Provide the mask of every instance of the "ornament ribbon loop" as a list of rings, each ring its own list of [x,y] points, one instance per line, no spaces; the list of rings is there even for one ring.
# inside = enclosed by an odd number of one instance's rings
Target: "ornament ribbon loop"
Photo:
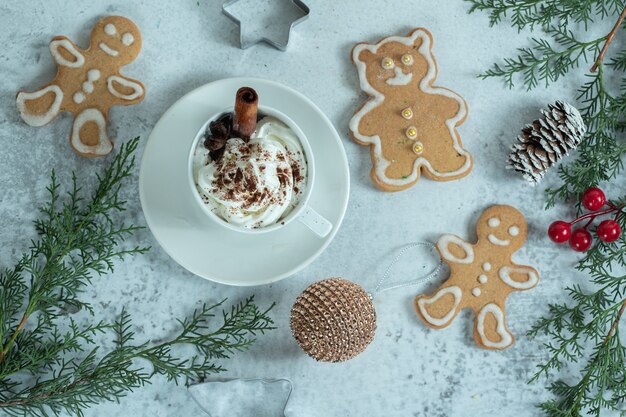
[[[417,285],[431,280],[438,274],[441,269],[443,262],[440,257],[436,267],[427,274],[417,278],[406,281],[393,283],[393,282],[384,287],[384,285],[387,280],[392,269],[409,250],[419,247],[426,247],[436,251],[436,248],[434,244],[430,242],[414,242],[403,247],[387,268],[370,297],[372,297],[380,292],[403,287]]]

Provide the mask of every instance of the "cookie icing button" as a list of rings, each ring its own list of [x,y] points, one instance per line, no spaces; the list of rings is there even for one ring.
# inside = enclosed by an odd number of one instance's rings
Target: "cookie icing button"
[[[478,281],[479,283],[483,284],[487,283],[488,279],[488,277],[486,275],[482,274],[480,276],[479,274]]]
[[[504,322],[504,315],[500,307],[492,303],[486,305],[479,313],[477,319],[477,331],[482,342],[485,346],[500,349],[506,348],[511,345],[513,341],[512,337],[505,327]],[[495,341],[489,340],[485,332],[485,324],[484,324],[487,314],[492,314],[497,322],[496,331],[500,337],[499,341]]]
[[[119,53],[118,51],[113,49],[103,42],[100,42],[99,44],[99,48],[107,54],[111,56],[115,57],[119,55]]]
[[[94,86],[93,82],[87,81],[82,84],[82,88],[85,93],[92,93],[94,90]]]
[[[503,240],[502,240],[498,238],[494,235],[493,234],[489,234],[488,237],[489,242],[490,242],[495,245],[502,246],[508,246],[510,243],[510,241],[505,239]]]
[[[454,235],[450,234],[446,234],[441,237],[437,242],[437,246],[443,258],[452,262],[457,263],[466,264],[470,264],[474,262],[474,253],[472,245],[460,238]],[[453,244],[462,248],[465,253],[465,257],[461,258],[456,256],[450,252],[449,247],[452,243]]]
[[[84,57],[68,39],[58,39],[52,41],[49,46],[49,50],[54,59],[59,65],[74,68],[78,68],[82,66],[85,61]],[[67,59],[59,52],[59,47],[63,49],[75,58],[74,62]]]
[[[134,42],[134,36],[130,33],[124,33],[122,37],[122,42],[124,45],[129,46],[133,44]]]
[[[18,93],[17,100],[17,107],[23,120],[29,125],[35,127],[43,126],[53,120],[59,112],[64,95],[60,87],[56,85],[49,85],[49,86],[32,93],[22,92]],[[26,102],[38,99],[50,92],[54,93],[54,100],[47,111],[43,114],[36,114],[28,111],[26,107]]]
[[[490,263],[489,262],[485,262],[484,264],[483,262],[482,269],[485,271],[490,271],[492,267]]]
[[[498,274],[501,280],[506,284],[513,288],[522,290],[529,289],[535,286],[538,282],[538,274],[534,270],[530,270],[525,268],[520,268],[504,266],[499,270]],[[516,273],[521,274],[526,276],[526,281],[516,281],[511,278],[511,273]]]
[[[402,117],[408,120],[412,118],[413,116],[413,112],[411,108],[407,108],[402,111]]]
[[[88,81],[92,81],[90,82],[96,81],[100,78],[101,74],[99,70],[95,69],[92,69],[88,71],[87,74]]]
[[[418,134],[417,130],[415,126],[410,126],[406,131],[405,133],[407,138],[411,139],[412,140],[416,139]]]
[[[422,298],[418,300],[418,306],[425,319],[431,324],[435,326],[444,326],[453,318],[456,313],[456,310],[460,303],[462,298],[462,292],[460,288],[456,286],[452,286],[440,290],[433,298],[429,299]],[[442,318],[437,318],[430,315],[426,308],[429,305],[438,301],[442,297],[447,294],[452,294],[454,298],[454,303],[451,309]]]
[[[418,155],[422,154],[424,150],[424,147],[422,143],[418,141],[414,144],[413,149],[414,153],[415,153]]]
[[[479,297],[481,294],[481,289],[479,288],[473,288],[471,291],[472,295],[476,297]]]
[[[116,97],[126,100],[133,100],[143,95],[144,93],[143,87],[139,84],[135,82],[130,81],[122,77],[115,75],[113,75],[107,78],[107,88],[110,93]],[[114,82],[121,84],[123,86],[133,90],[133,92],[129,94],[124,94],[119,92],[115,89]]]
[[[76,92],[73,96],[73,101],[78,104],[82,103],[85,99],[85,95],[81,92]]]

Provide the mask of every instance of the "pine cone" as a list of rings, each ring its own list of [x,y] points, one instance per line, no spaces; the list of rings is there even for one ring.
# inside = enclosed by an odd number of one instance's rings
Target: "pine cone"
[[[586,127],[578,110],[567,103],[558,100],[554,105],[550,104],[547,110],[541,109],[543,117],[524,127],[512,149],[508,162],[508,167],[522,174],[532,185],[536,185],[543,177],[546,171],[579,145],[586,131]]]

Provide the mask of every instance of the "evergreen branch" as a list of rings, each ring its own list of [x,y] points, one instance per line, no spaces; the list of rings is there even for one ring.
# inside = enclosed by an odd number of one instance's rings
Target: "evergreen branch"
[[[590,65],[595,62],[588,80],[579,90],[578,100],[581,104],[581,114],[587,126],[587,134],[579,147],[576,160],[558,168],[562,186],[547,190],[547,209],[558,201],[580,196],[589,187],[618,178],[622,172],[626,146],[622,138],[626,122],[626,50],[615,51],[613,58],[606,59],[612,39],[620,32],[626,12],[626,4],[620,0],[470,0],[472,4],[470,12],[480,10],[490,13],[490,24],[500,23],[504,17],[509,17],[511,25],[519,30],[539,26],[548,34],[551,40],[534,39],[531,47],[522,49],[515,59],[505,59],[503,66],[496,64],[480,77],[502,77],[510,88],[519,77],[529,90],[542,81],[547,85],[561,78],[584,62]],[[540,319],[530,330],[530,336],[547,335],[549,339],[543,344],[549,356],[537,369],[529,382],[535,382],[542,376],[549,378],[552,371],[560,372],[575,362],[583,362],[578,381],[570,384],[558,378],[547,387],[555,398],[539,405],[545,414],[551,417],[580,417],[584,414],[598,416],[607,409],[625,414],[626,390],[626,348],[619,336],[619,323],[626,308],[626,275],[615,273],[614,269],[623,272],[626,267],[626,238],[623,234],[618,241],[611,243],[598,242],[577,265],[577,269],[588,274],[593,290],[586,291],[576,284],[567,287],[568,302],[550,305],[548,315]],[[587,42],[578,41],[570,29],[577,23],[584,23],[584,30],[591,21],[615,16],[617,23],[607,36]],[[607,87],[605,68],[622,79],[621,87],[610,92]],[[626,230],[626,214],[622,209],[614,219]],[[624,207],[625,198],[610,203],[617,207]]]
[[[178,335],[160,343],[136,343],[130,316],[125,308],[113,323],[99,322],[80,325],[72,319],[66,320],[65,314],[68,307],[94,314],[93,308],[79,297],[95,276],[114,271],[114,260],[146,252],[146,247],[123,247],[125,240],[142,228],[120,222],[120,215],[126,208],[120,192],[124,182],[132,175],[135,161],[134,154],[139,142],[137,138],[122,146],[117,156],[98,178],[98,185],[89,198],[85,197],[76,177],[72,177],[70,189],[63,199],[55,172],[48,187],[49,201],[40,210],[42,217],[34,222],[38,236],[13,268],[0,272],[0,410],[10,416],[58,416],[67,414],[81,416],[86,408],[103,401],[116,401],[135,389],[149,383],[154,375],[163,375],[170,381],[200,381],[208,375],[225,370],[213,359],[230,357],[233,353],[248,348],[254,341],[254,336],[274,328],[268,310],[260,310],[250,298],[222,314],[222,321],[215,327],[210,320],[221,303],[196,310],[192,315],[180,321],[181,329]],[[104,334],[113,334],[116,345],[106,353],[102,353],[98,339]],[[195,354],[187,357],[177,354],[176,348],[185,345],[195,347]]]
[[[623,21],[626,16],[626,6],[622,11],[617,21],[614,26],[610,32],[607,36],[606,41],[601,50],[596,60],[590,70],[591,72],[595,72],[602,61],[607,51],[609,46],[614,38]]]
[[[527,28],[532,30],[536,27],[544,28],[553,25],[566,26],[572,23],[582,23],[587,30],[588,24],[593,22],[596,16],[600,19],[619,13],[624,6],[623,0],[464,0],[471,4],[469,13],[480,11],[488,13],[490,26],[501,23],[503,19],[509,17],[512,26],[520,30]]]
[[[20,333],[32,315],[38,313],[48,320],[54,320],[64,305],[72,304],[90,308],[87,304],[79,302],[76,298],[91,281],[93,272],[99,275],[113,270],[112,260],[127,255],[144,253],[150,248],[138,247],[130,249],[117,249],[124,238],[140,228],[116,224],[111,217],[112,213],[125,211],[125,201],[119,200],[119,189],[122,182],[131,175],[135,163],[134,154],[140,138],[135,138],[122,146],[118,155],[99,178],[98,187],[91,200],[86,205],[75,175],[72,176],[72,188],[67,194],[67,201],[60,205],[59,185],[55,173],[52,173],[51,185],[47,189],[50,195],[49,203],[39,209],[45,217],[34,222],[36,229],[40,235],[40,239],[32,242],[29,252],[25,253],[11,274],[16,282],[8,309],[3,311],[0,318],[3,337],[1,341],[0,365],[14,352],[13,347]],[[25,296],[27,302],[24,307],[17,295]],[[21,309],[21,317],[17,319],[17,312]],[[29,276],[29,286],[25,276]]]
[[[117,401],[135,389],[148,384],[154,375],[163,375],[170,381],[177,383],[181,380],[188,382],[203,381],[208,375],[225,371],[223,367],[213,362],[212,357],[229,358],[233,350],[242,350],[250,345],[249,335],[265,332],[274,328],[272,320],[267,314],[273,306],[262,312],[255,304],[251,296],[244,302],[233,307],[230,314],[223,312],[223,324],[211,332],[209,323],[215,309],[222,306],[225,301],[196,310],[191,316],[179,322],[182,328],[178,336],[152,346],[147,342],[137,345],[130,344],[134,338],[130,317],[124,309],[112,326],[116,339],[116,347],[99,360],[97,347],[82,360],[64,362],[61,367],[48,378],[39,381],[34,385],[17,392],[10,398],[0,400],[0,409],[11,415],[28,415],[45,416],[47,412],[59,417],[63,412],[81,416],[83,410],[102,401]],[[180,345],[196,346],[198,354],[187,359],[173,353],[173,348]],[[152,370],[138,364],[137,359],[142,359],[150,363]],[[245,347],[240,346],[243,339],[248,342]]]
[[[518,49],[518,55],[514,58],[504,58],[504,65],[495,64],[489,69],[478,76],[482,79],[496,77],[503,78],[508,88],[514,87],[516,77],[521,78],[528,91],[537,87],[541,80],[547,86],[557,81],[569,71],[579,66],[581,59],[585,62],[589,60],[588,56],[596,56],[599,52],[599,45],[606,40],[606,36],[586,42],[579,41],[574,36],[572,32],[562,27],[553,26],[546,29],[547,34],[551,36],[554,44],[544,38],[532,38],[532,46]],[[559,45],[561,49],[556,48],[553,44]]]

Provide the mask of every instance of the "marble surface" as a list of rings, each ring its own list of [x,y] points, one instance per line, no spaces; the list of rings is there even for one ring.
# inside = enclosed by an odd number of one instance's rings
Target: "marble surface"
[[[287,53],[260,44],[244,51],[237,48],[237,26],[220,14],[220,0],[156,1],[152,0],[62,1],[25,0],[0,4],[0,25],[5,43],[0,52],[0,199],[0,265],[12,265],[34,234],[31,224],[53,167],[64,181],[74,169],[87,188],[93,184],[94,175],[107,161],[76,158],[68,145],[71,117],[63,116],[44,128],[31,128],[20,121],[13,100],[18,89],[37,87],[54,76],[54,67],[46,46],[52,36],[65,34],[84,48],[93,23],[107,14],[121,14],[132,18],[141,28],[144,42],[140,56],[124,73],[145,83],[149,94],[141,105],[111,110],[110,134],[119,142],[141,134],[144,144],[153,126],[168,107],[189,90],[218,79],[235,76],[257,76],[282,82],[306,94],[329,116],[343,137],[350,164],[351,182],[350,202],[343,226],[327,251],[304,271],[274,285],[252,288],[233,288],[211,283],[188,273],[162,251],[147,229],[136,235],[136,242],[153,246],[151,253],[118,264],[114,274],[97,279],[84,296],[94,304],[98,317],[112,318],[125,306],[133,314],[139,338],[158,339],[175,331],[175,319],[204,303],[228,297],[235,302],[255,293],[259,304],[279,303],[273,312],[278,328],[251,349],[222,364],[229,370],[219,377],[287,377],[295,383],[288,416],[430,416],[536,416],[535,404],[549,397],[543,380],[527,386],[536,364],[546,359],[541,338],[532,340],[524,335],[534,321],[547,312],[547,303],[567,300],[563,288],[569,284],[587,285],[587,278],[571,269],[579,255],[551,244],[545,236],[547,225],[556,218],[572,216],[572,208],[563,205],[545,212],[543,189],[558,180],[553,173],[541,186],[533,189],[504,167],[508,149],[522,125],[538,116],[538,108],[558,98],[574,100],[584,69],[548,89],[506,91],[499,80],[481,81],[475,76],[496,60],[511,54],[514,47],[528,44],[528,35],[503,26],[489,30],[486,15],[467,15],[468,5],[461,1],[343,0],[309,0],[311,18],[295,28]],[[533,263],[542,273],[538,288],[510,296],[508,303],[509,327],[518,339],[513,347],[500,353],[477,349],[472,339],[471,315],[463,311],[448,329],[436,331],[425,328],[411,308],[414,295],[435,289],[439,281],[383,293],[375,300],[378,316],[378,335],[365,353],[344,364],[318,364],[303,354],[289,333],[289,310],[298,293],[317,279],[342,275],[372,289],[400,246],[416,240],[433,240],[446,231],[473,239],[475,219],[486,206],[496,203],[513,204],[526,214],[530,232],[527,245],[515,256],[520,263]],[[354,42],[375,41],[388,34],[402,34],[419,25],[430,29],[435,37],[434,52],[440,66],[438,84],[459,91],[468,101],[471,116],[459,131],[476,160],[471,176],[448,184],[423,180],[416,186],[400,193],[382,193],[374,188],[369,180],[370,161],[368,151],[349,140],[347,122],[363,100],[349,53]],[[152,385],[130,394],[118,404],[104,403],[87,411],[86,416],[203,416],[185,388],[155,377]],[[136,173],[124,192],[129,202],[128,220],[145,225],[140,206]],[[415,255],[400,262],[392,274],[401,280],[422,274],[426,259]],[[602,22],[596,30],[604,32],[613,22]]]

